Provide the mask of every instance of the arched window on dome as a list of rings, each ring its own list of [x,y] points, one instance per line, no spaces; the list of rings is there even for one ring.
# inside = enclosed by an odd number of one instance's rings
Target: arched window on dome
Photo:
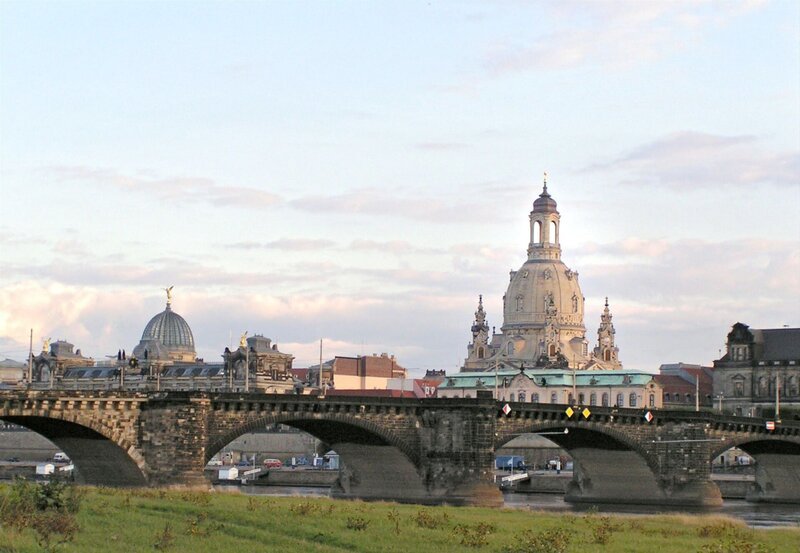
[[[541,221],[535,221],[532,228],[533,235],[532,236],[532,243],[537,244],[541,243]]]
[[[558,229],[557,224],[554,220],[550,222],[549,242],[553,244],[558,244]]]

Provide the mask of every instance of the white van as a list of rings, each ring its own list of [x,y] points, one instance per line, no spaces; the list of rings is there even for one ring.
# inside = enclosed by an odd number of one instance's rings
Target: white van
[[[57,462],[69,462],[70,460],[68,456],[64,453],[62,452],[58,452],[53,456],[53,460]]]

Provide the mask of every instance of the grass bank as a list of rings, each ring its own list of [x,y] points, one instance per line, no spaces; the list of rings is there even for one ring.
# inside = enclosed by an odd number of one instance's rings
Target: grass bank
[[[83,488],[79,508],[73,513],[79,528],[69,542],[50,546],[54,551],[111,553],[159,551],[192,553],[225,551],[238,552],[413,552],[418,553],[460,551],[530,553],[646,552],[651,553],[800,553],[800,528],[752,530],[736,520],[712,516],[621,516],[557,514],[506,509],[435,507],[330,500],[322,498],[264,498],[236,494],[148,490],[128,490]],[[0,529],[0,552],[42,552],[35,529],[16,530],[6,522]],[[13,493],[12,486],[0,486],[0,505]]]

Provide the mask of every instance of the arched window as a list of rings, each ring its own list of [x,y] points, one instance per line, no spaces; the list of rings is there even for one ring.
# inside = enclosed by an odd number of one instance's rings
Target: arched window
[[[531,394],[531,402],[534,403],[539,403],[540,401],[539,394],[535,392]]]
[[[463,396],[466,398],[471,398],[471,394],[467,393]]]
[[[686,403],[692,403],[693,399],[693,398],[692,394],[687,393],[686,396]]]
[[[653,394],[649,394],[649,406],[651,407],[655,407],[655,395]]]
[[[596,406],[597,404],[597,397],[596,393],[591,393],[590,396],[590,405],[592,406]]]
[[[552,392],[551,395],[551,404],[555,404],[558,403],[557,397],[557,393],[556,392]]]
[[[535,221],[533,227],[533,234],[532,241],[535,245],[541,242],[541,222],[537,221]]]
[[[521,402],[525,402],[526,400],[526,392],[524,391],[519,391],[518,396],[518,401]]]
[[[602,396],[602,406],[607,407],[609,406],[609,394],[607,393],[603,393]]]
[[[548,350],[548,355],[551,356],[551,357],[556,355],[556,345],[554,344],[550,344]]]
[[[634,392],[633,392],[629,394],[629,406],[632,407],[636,407],[637,399],[636,393]]]
[[[550,225],[550,231],[549,242],[554,244],[558,243],[557,226],[556,222],[551,220]]]
[[[510,393],[510,402],[514,402],[515,400],[515,395],[512,391],[512,393]]]
[[[483,359],[484,357],[484,349],[483,347],[479,347],[478,350],[478,357],[479,359]]]
[[[572,393],[569,393],[568,396],[568,404],[571,405],[574,403],[574,399]]]
[[[578,396],[578,404],[580,405],[584,405],[585,403],[585,394],[583,393],[579,393]]]
[[[607,350],[604,350],[603,357],[604,361],[610,361],[611,359],[611,352],[609,349],[605,349]]]
[[[670,395],[669,393],[665,393],[663,395],[665,403],[670,401]]]
[[[624,405],[624,397],[623,393],[618,393],[617,395],[616,402],[616,406],[619,407],[623,407]]]

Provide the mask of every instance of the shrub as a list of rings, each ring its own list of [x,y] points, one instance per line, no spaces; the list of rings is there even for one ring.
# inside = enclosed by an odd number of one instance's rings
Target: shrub
[[[518,536],[514,545],[506,549],[506,553],[566,553],[571,537],[570,532],[564,528],[557,528],[536,533],[530,530],[524,532]]]
[[[73,540],[79,528],[75,514],[79,511],[82,494],[73,487],[59,481],[53,481],[42,484],[33,483],[20,478],[14,484],[9,494],[5,495],[0,502],[0,525],[20,533],[28,529],[32,530],[40,547],[49,552],[66,543]]]
[[[479,523],[474,525],[459,524],[455,526],[452,532],[454,536],[458,537],[461,544],[468,547],[481,547],[488,544],[488,536],[496,531],[496,525],[485,523]]]
[[[419,528],[435,529],[447,523],[449,519],[447,513],[443,513],[437,517],[426,510],[422,509],[412,516],[412,521],[413,519]]]
[[[348,517],[346,524],[346,528],[352,530],[359,531],[363,531],[367,529],[369,521],[362,517],[355,516],[357,517]]]
[[[161,551],[166,551],[174,545],[174,537],[171,524],[167,522],[162,531],[156,533],[155,538],[155,542],[153,545],[154,549]]]

